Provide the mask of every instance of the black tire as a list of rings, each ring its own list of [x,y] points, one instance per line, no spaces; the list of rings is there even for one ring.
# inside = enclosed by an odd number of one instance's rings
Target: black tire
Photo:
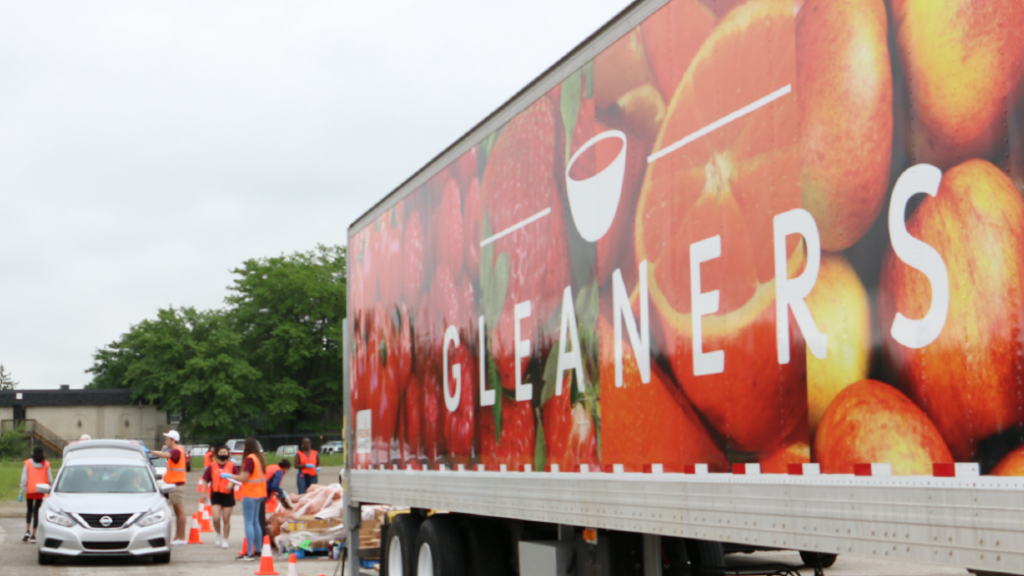
[[[170,563],[171,557],[170,551],[166,553],[158,554],[153,556],[153,562],[156,564],[166,564]]]
[[[810,567],[815,567],[816,563],[820,561],[820,566],[823,568],[828,568],[833,566],[837,558],[837,554],[821,553],[816,552],[800,551],[800,557],[805,564]]]
[[[414,562],[418,564],[421,560],[421,555],[429,553],[434,576],[466,576],[464,551],[456,520],[446,515],[436,515],[424,521],[419,530],[416,542],[416,554]],[[410,574],[417,576],[418,570]]]
[[[465,554],[465,576],[508,576],[510,569],[509,555],[506,544],[506,535],[501,525],[488,519],[478,518],[464,518],[459,525],[459,529]]]
[[[686,546],[687,555],[692,565],[700,570],[701,574],[706,576],[721,575],[725,573],[725,562],[724,551],[721,543],[717,542],[692,539],[686,539]]]
[[[416,539],[419,528],[422,521],[419,516],[411,514],[400,514],[395,516],[382,536],[381,565],[381,576],[395,576],[399,574],[403,576],[412,576],[414,563]],[[397,545],[401,560],[401,565],[398,570],[389,570],[388,561],[392,545]]]
[[[686,548],[686,542],[683,538],[662,536],[661,540],[662,550],[662,556],[664,561],[663,572],[664,576],[683,576],[690,573],[689,560],[688,554]]]
[[[56,559],[54,555],[44,553],[40,551],[38,553],[38,565],[53,565]]]

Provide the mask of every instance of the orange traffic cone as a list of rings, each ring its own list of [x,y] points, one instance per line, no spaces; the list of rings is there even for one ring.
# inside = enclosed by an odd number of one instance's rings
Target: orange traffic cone
[[[279,573],[274,569],[273,558],[269,536],[264,536],[260,559],[260,568],[253,574],[256,576],[279,576]]]
[[[287,576],[299,576],[298,571],[297,562],[297,558],[295,554],[291,553],[288,560],[288,571]]]
[[[201,478],[198,482],[196,492],[201,494],[204,490],[204,482]]]
[[[212,525],[211,518],[207,511],[204,509],[199,515],[201,523],[201,533],[213,533],[215,532]]]
[[[198,517],[197,519],[198,514],[194,514],[192,517],[192,523],[189,536],[188,544],[204,544],[200,538],[200,531]]]
[[[239,552],[239,556],[244,556],[248,554],[248,543],[246,538],[243,538],[242,548],[240,554]]]

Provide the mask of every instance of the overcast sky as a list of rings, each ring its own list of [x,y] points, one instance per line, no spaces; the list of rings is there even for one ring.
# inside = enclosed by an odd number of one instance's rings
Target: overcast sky
[[[163,306],[219,307],[231,280],[230,270],[246,259],[312,249],[317,243],[343,244],[350,222],[629,3],[625,0],[413,1],[373,2],[333,1],[48,1],[0,0],[0,361],[26,389],[88,384],[93,352]]]

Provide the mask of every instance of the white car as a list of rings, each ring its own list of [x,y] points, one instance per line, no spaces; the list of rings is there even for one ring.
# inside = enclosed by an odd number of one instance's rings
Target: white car
[[[49,494],[41,506],[37,533],[38,561],[42,565],[51,564],[59,556],[152,556],[157,563],[169,563],[173,514],[164,496],[176,488],[158,481],[143,449],[129,441],[97,440],[68,447],[64,452],[63,464],[52,485],[39,485],[40,492]]]
[[[320,454],[333,454],[335,453],[340,454],[344,453],[344,441],[329,441],[322,445],[319,450]]]

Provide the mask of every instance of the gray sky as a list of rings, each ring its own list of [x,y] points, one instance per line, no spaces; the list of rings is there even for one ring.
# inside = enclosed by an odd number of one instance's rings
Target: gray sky
[[[165,306],[220,307],[233,269],[245,259],[311,249],[316,243],[343,244],[348,225],[385,194],[628,4],[628,0],[412,1],[376,2],[262,1],[46,1],[0,0],[0,355],[0,360],[27,389],[88,384],[92,352]]]

